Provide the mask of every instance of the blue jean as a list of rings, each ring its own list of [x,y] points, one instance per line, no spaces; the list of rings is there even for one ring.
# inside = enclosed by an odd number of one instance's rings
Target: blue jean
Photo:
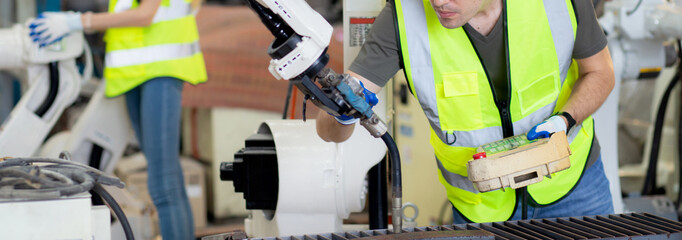
[[[184,178],[179,157],[181,104],[181,94],[183,86],[183,81],[169,77],[160,77],[149,80],[125,94],[127,106],[131,121],[141,148],[147,160],[148,166],[148,185],[149,193],[156,207],[159,216],[161,236],[165,239],[195,239],[193,218],[184,182]]]
[[[576,216],[583,216],[609,214],[614,213],[612,198],[610,192],[609,182],[605,174],[602,161],[600,157],[594,164],[584,171],[583,176],[573,190],[567,196],[551,205],[543,206],[537,206],[533,204],[529,204],[527,208],[527,214],[528,218],[550,218]],[[518,199],[516,210],[510,220],[518,220],[522,219],[522,205],[521,196],[516,195]],[[454,224],[461,224],[469,222],[453,207],[453,220]],[[530,195],[527,200],[531,202]]]

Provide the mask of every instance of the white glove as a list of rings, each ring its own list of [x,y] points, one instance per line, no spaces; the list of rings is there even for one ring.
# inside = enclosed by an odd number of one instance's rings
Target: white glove
[[[565,121],[560,115],[556,115],[547,119],[541,123],[533,127],[527,134],[527,138],[530,140],[534,140],[540,138],[548,138],[552,134],[558,132],[567,130],[567,126]]]
[[[79,31],[83,29],[81,18],[81,14],[76,12],[47,12],[40,15],[29,24],[30,31],[29,35],[35,43],[39,44],[40,48],[61,40],[65,36],[74,31]]]

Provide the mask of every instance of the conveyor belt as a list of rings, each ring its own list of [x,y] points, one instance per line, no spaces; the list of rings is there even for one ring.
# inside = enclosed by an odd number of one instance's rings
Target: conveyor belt
[[[631,213],[627,214],[620,214],[597,216],[539,219],[486,223],[448,225],[428,227],[404,228],[402,233],[394,235],[392,230],[378,230],[356,231],[334,233],[264,238],[256,238],[266,240],[334,240],[357,239],[490,239],[501,240],[510,239],[514,240],[529,239],[613,239],[682,239],[682,223],[646,213]],[[234,234],[228,234],[218,238],[209,239],[244,239]]]

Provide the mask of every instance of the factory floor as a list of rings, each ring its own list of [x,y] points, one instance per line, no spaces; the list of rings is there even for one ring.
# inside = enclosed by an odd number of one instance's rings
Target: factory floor
[[[232,232],[240,231],[245,232],[244,223],[244,218],[226,218],[217,220],[209,221],[205,228],[195,230],[195,235],[197,239],[201,239],[203,237],[225,233]],[[366,211],[359,213],[354,213],[350,214],[349,219],[344,220],[344,224],[351,224],[355,225],[360,224],[368,224],[368,214]]]
[[[245,231],[244,226],[244,218],[228,218],[224,219],[217,220],[213,222],[209,222],[205,228],[195,230],[195,235],[197,239],[201,239],[202,237],[214,235],[223,233],[239,231]]]

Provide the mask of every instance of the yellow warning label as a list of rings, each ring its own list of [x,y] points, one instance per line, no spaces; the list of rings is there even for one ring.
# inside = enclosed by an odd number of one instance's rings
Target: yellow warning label
[[[648,73],[659,72],[663,69],[660,67],[657,67],[653,68],[644,68],[640,69],[640,73]]]

